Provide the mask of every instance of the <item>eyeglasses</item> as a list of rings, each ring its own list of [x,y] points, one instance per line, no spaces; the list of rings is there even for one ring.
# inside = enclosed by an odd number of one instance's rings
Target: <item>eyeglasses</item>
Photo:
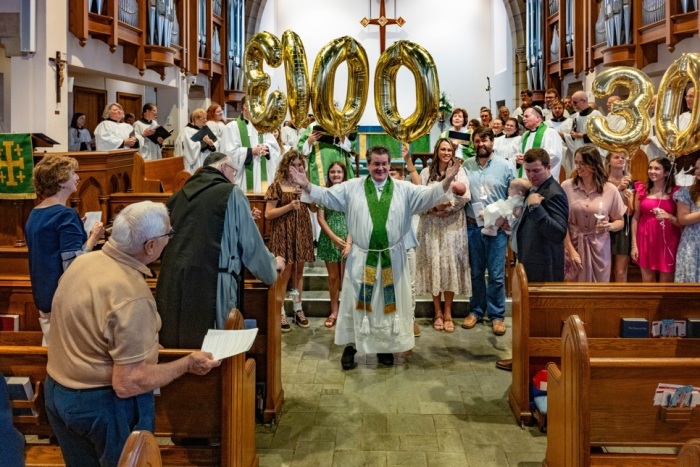
[[[237,169],[232,166],[233,165],[227,164],[223,164],[222,168],[223,167],[229,167],[232,171],[234,177],[237,173]]]
[[[175,230],[171,228],[171,230],[165,234],[150,238],[144,242],[144,246],[149,240],[153,240],[159,238],[166,237],[167,235],[168,239],[170,239],[174,237],[176,232],[175,231]]]

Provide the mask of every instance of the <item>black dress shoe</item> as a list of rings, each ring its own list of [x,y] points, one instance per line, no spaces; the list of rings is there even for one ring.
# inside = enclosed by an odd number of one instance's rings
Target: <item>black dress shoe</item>
[[[348,345],[344,350],[343,354],[341,358],[341,365],[343,370],[350,370],[355,366],[354,357],[357,352],[353,346]]]
[[[503,360],[498,360],[496,363],[496,368],[506,371],[512,371],[512,359],[505,359]]]
[[[391,353],[378,353],[377,356],[379,363],[380,363],[387,366],[392,366],[394,362],[394,355]]]

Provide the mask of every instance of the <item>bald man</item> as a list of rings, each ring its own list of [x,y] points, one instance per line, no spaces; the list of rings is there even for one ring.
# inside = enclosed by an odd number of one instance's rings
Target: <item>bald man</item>
[[[603,116],[600,112],[592,108],[589,104],[587,94],[583,91],[577,91],[572,96],[572,103],[576,112],[571,116],[572,120],[572,127],[570,133],[565,135],[565,142],[571,154],[575,154],[576,150],[583,146],[593,144],[586,133],[586,124],[589,117],[594,116]]]

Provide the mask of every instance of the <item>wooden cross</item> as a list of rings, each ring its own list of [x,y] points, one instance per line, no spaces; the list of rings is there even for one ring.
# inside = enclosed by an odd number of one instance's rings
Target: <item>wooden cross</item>
[[[62,55],[60,51],[57,51],[55,58],[50,56],[49,61],[56,63],[56,99],[59,104],[61,101],[61,88],[63,84],[64,80],[64,67],[67,61],[62,59]]]
[[[394,19],[386,18],[385,11],[385,0],[380,0],[380,7],[379,18],[368,19],[366,16],[360,21],[364,28],[370,25],[378,25],[380,30],[379,34],[380,38],[380,53],[383,53],[385,49],[386,35],[386,26],[395,24],[402,28],[406,21],[401,17]]]

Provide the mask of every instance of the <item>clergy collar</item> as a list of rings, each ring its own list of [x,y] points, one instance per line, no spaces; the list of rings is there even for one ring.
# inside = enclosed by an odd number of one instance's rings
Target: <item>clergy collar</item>
[[[539,125],[535,128],[531,130],[528,130],[529,132],[534,133],[542,126],[546,126],[544,122],[541,122],[540,125]]]
[[[120,122],[110,118],[108,118],[107,121],[110,121],[116,123],[120,123]]]
[[[550,120],[554,122],[562,122],[568,119],[566,117],[562,115],[562,116],[557,118],[552,116],[552,118]]]
[[[519,136],[517,131],[515,131],[512,135],[508,135],[504,133],[502,134],[505,135],[505,138],[514,138],[518,136]]]
[[[199,130],[200,128],[191,123],[188,123],[186,126],[193,129]]]
[[[588,108],[584,110],[579,112],[579,116],[584,117],[582,116],[587,116],[594,110],[593,108],[589,106]]]
[[[380,192],[382,191],[387,182],[389,177],[387,175],[387,178],[381,182],[378,182],[373,179],[372,180],[373,183],[376,189]]]
[[[504,134],[506,133],[502,132],[496,135],[494,135],[494,138],[498,138],[503,137],[506,135]]]
[[[239,117],[240,121],[241,119],[244,123],[245,122],[246,125],[250,122],[241,115]]]
[[[153,122],[145,119],[146,118],[141,118],[139,121],[145,124],[149,125]]]

